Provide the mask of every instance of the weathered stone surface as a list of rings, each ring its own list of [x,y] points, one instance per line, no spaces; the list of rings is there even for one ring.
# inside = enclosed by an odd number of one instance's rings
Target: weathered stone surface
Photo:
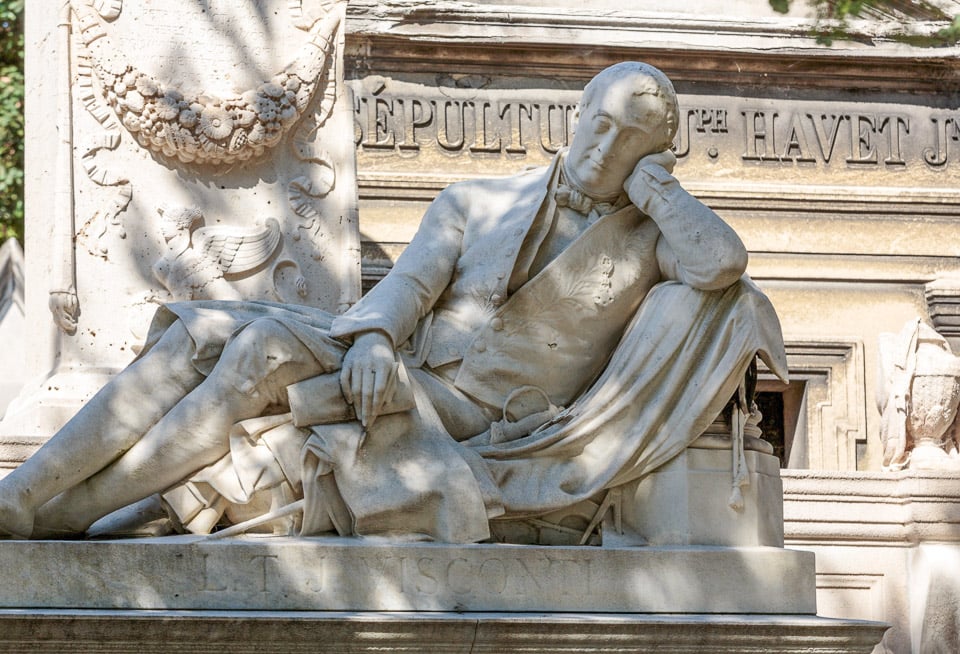
[[[744,505],[739,511],[730,506],[731,484],[731,450],[690,447],[673,460],[642,480],[625,485],[623,489],[622,536],[616,532],[614,519],[608,518],[604,532],[604,544],[647,542],[651,545],[673,545],[760,546],[783,547],[782,487],[779,474],[779,460],[771,455],[749,450],[745,453],[749,471],[748,484],[742,488]]]
[[[959,646],[960,620],[955,611],[960,590],[960,492],[954,472],[923,471],[873,472],[808,471],[783,471],[785,531],[787,545],[816,553],[818,614],[824,616],[886,621],[893,626],[884,638],[880,652],[955,651]]]
[[[0,593],[0,606],[7,608],[82,608],[419,611],[576,611],[674,613],[748,613],[815,614],[812,555],[778,548],[594,548],[488,545],[372,544],[367,540],[327,539],[246,538],[232,542],[210,542],[198,537],[170,537],[159,539],[90,542],[60,541],[0,543],[0,568],[8,571]]]

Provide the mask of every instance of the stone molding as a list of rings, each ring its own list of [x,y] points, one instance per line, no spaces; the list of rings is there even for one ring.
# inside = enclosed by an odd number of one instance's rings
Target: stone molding
[[[857,444],[867,440],[867,426],[864,378],[864,347],[860,341],[792,341],[785,344],[792,381],[804,381],[805,387],[803,404],[806,408],[806,434],[797,434],[804,439],[806,454],[803,466],[819,470],[851,470],[856,468]]]
[[[553,7],[478,5],[460,1],[428,2],[353,0],[348,13],[348,58],[389,58],[396,67],[418,60],[457,59],[454,69],[466,73],[489,65],[487,50],[493,44],[544,73],[590,77],[590,71],[624,58],[624,49],[666,70],[675,82],[697,79],[714,82],[729,81],[841,88],[908,88],[912,91],[957,88],[960,72],[956,63],[957,48],[918,48],[902,44],[890,38],[903,25],[893,22],[864,22],[854,25],[864,41],[837,42],[831,49],[818,45],[810,35],[811,21],[792,18],[696,17],[617,10],[576,9]],[[931,33],[945,26],[941,23],[917,23],[918,31]],[[455,40],[461,52],[452,53],[441,45]],[[776,67],[772,69],[770,52],[777,52]],[[793,60],[793,65],[784,65],[784,59]]]
[[[668,615],[600,614],[404,613],[230,612],[36,611],[0,611],[0,650],[14,652],[135,652],[142,654],[165,652],[231,652],[237,654],[318,654],[419,652],[425,654],[553,654],[557,652],[592,654],[657,651],[667,647],[672,654],[731,654],[749,651],[797,654],[870,653],[886,628],[882,623],[819,618],[761,615]]]
[[[790,545],[837,543],[884,544],[890,547],[909,548],[924,542],[960,543],[960,490],[955,473],[928,471],[870,472],[850,471],[791,470],[781,470],[784,489],[785,538]]]

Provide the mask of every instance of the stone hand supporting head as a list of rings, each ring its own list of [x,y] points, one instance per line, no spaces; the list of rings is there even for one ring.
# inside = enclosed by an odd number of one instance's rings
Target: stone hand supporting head
[[[676,93],[667,77],[656,68],[639,62],[625,62],[610,67],[599,73],[585,88],[579,111],[578,125],[565,163],[565,172],[574,184],[594,199],[613,198],[623,192],[624,184],[644,157],[669,150],[677,130],[678,114]]]

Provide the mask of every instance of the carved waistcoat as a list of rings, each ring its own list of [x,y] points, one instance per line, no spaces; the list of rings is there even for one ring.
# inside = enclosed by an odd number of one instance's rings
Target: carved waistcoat
[[[501,406],[509,393],[518,387],[530,385],[542,388],[556,405],[567,405],[601,370],[648,290],[661,278],[655,252],[659,231],[655,223],[631,206],[595,222],[552,262],[509,297],[505,296],[506,281],[501,270],[479,294],[456,293],[456,281],[449,297],[452,302],[439,301],[435,308],[428,365],[433,366],[463,358],[454,384],[469,394],[493,406]],[[514,242],[498,239],[503,252],[519,246],[522,234]],[[464,266],[470,268],[469,258],[465,257]]]

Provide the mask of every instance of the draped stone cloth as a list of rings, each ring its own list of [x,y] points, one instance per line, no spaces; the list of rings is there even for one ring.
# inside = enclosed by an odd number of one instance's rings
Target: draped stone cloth
[[[641,478],[675,457],[701,434],[718,415],[735,392],[756,353],[779,378],[787,379],[787,366],[778,319],[768,299],[746,278],[722,291],[701,291],[677,282],[664,282],[651,290],[613,354],[604,372],[585,394],[558,417],[526,437],[502,445],[477,447],[499,488],[507,516],[536,515],[589,498],[601,490]]]
[[[306,499],[301,531],[306,535],[333,530],[343,535],[406,535],[449,542],[470,542],[489,538],[488,521],[534,516],[570,506],[601,491],[645,476],[680,453],[706,429],[733,395],[757,353],[777,376],[786,379],[787,369],[779,322],[767,298],[746,277],[726,290],[702,291],[675,281],[660,283],[648,293],[600,376],[576,401],[554,418],[524,437],[494,445],[483,435],[459,443],[446,432],[420,370],[411,370],[417,409],[379,418],[375,430],[366,436],[355,421],[300,430],[281,419],[271,420],[266,431],[231,437],[231,455],[187,481],[205,506],[218,502],[248,503],[257,492],[282,484]],[[179,317],[195,339],[197,369],[209,371],[222,346],[254,319],[270,318],[279,321],[331,371],[337,368],[346,346],[325,333],[333,317],[314,310],[263,303],[202,302],[170,305],[159,313],[153,328],[157,333]],[[251,464],[250,448],[267,447],[282,475]]]

